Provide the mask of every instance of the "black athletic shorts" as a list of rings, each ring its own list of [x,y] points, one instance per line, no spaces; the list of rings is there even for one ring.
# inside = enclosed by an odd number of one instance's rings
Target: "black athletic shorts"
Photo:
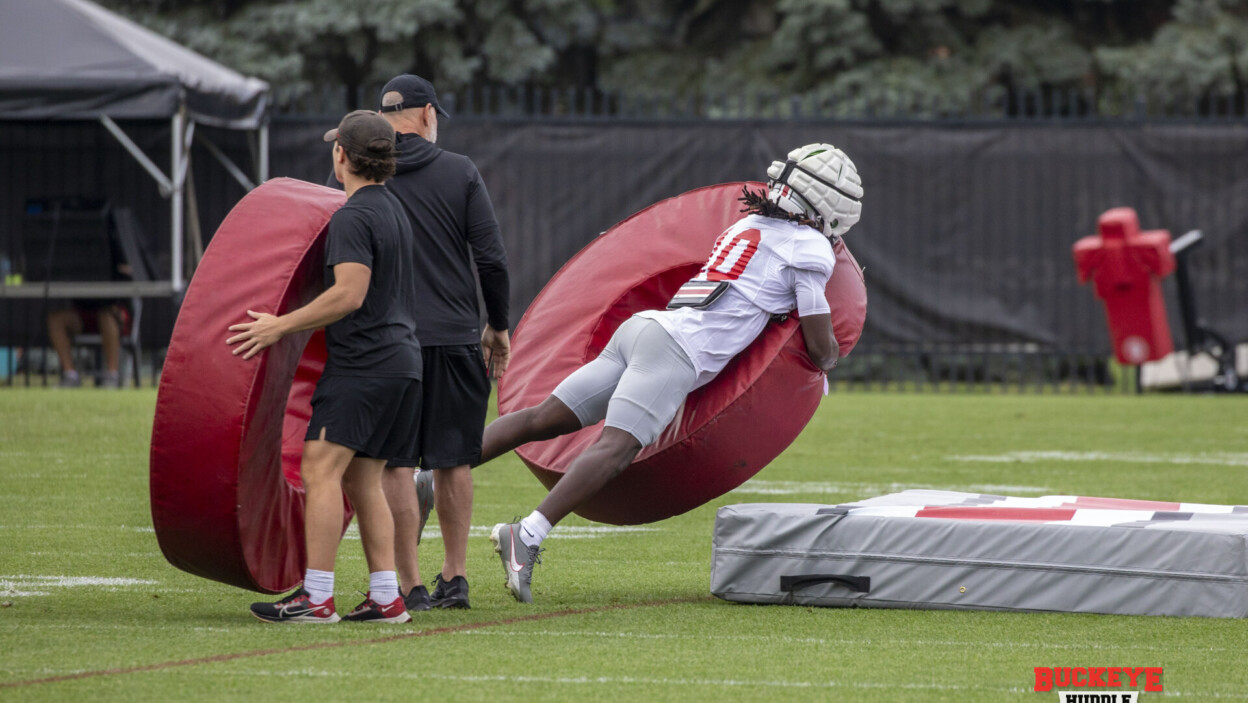
[[[422,381],[410,378],[332,375],[320,377],[311,400],[312,414],[305,440],[321,439],[322,427],[327,441],[354,449],[357,457],[410,461],[420,456],[419,433],[422,410]]]
[[[491,387],[479,344],[422,347],[424,387],[419,446],[421,450],[419,461],[410,463],[391,461],[388,466],[419,466],[426,469],[443,469],[479,463],[482,449],[482,437]]]

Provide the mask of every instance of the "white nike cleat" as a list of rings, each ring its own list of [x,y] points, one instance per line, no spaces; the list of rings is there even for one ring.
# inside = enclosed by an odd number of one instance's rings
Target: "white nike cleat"
[[[527,546],[520,538],[520,522],[496,524],[491,533],[490,538],[495,550],[500,556],[506,576],[506,586],[518,602],[531,603],[532,599],[530,588],[534,564],[539,563],[541,548],[537,546]]]
[[[420,523],[417,533],[417,545],[421,543],[423,532],[427,524],[428,519],[434,507],[434,475],[432,470],[426,469],[418,469],[414,474],[414,481],[416,489],[420,519]]]

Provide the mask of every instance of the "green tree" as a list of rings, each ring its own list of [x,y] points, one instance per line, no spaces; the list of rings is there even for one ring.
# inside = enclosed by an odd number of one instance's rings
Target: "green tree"
[[[1173,12],[1174,21],[1163,25],[1149,41],[1120,47],[1105,47],[1095,50],[1096,59],[1107,83],[1140,91],[1155,103],[1174,101],[1188,105],[1227,97],[1241,115],[1248,104],[1248,4],[1240,0],[1177,0]]]
[[[565,0],[353,0],[201,0],[187,3],[168,0],[110,0],[110,5],[150,27],[240,71],[269,80],[279,102],[290,101],[330,85],[341,91],[348,105],[355,108],[361,88],[375,87],[397,73],[413,71],[432,79],[442,90],[454,91],[481,85],[517,85],[533,82],[558,82],[593,86],[597,80],[595,58],[611,45],[606,19],[616,9],[610,0],[588,3]]]
[[[1120,110],[1141,90],[1160,103],[1231,95],[1242,112],[1248,78],[1248,1],[1233,0],[105,0],[111,6],[237,70],[269,80],[280,103],[332,90],[354,108],[363,89],[373,88],[398,72],[413,71],[434,80],[441,92],[463,95],[484,89],[572,88],[631,94],[676,95],[684,102],[699,102],[707,114],[736,114],[735,102],[748,99],[747,113],[753,114],[760,103],[781,114],[791,106],[821,104],[825,113],[897,112],[927,114],[965,111],[990,101],[1009,111],[1027,110],[1019,95],[1110,113]]]

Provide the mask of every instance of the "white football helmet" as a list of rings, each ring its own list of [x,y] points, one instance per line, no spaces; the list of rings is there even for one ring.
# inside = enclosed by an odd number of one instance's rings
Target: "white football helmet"
[[[799,147],[788,153],[786,161],[774,161],[768,169],[769,185],[768,198],[790,213],[803,214],[821,224],[823,233],[829,237],[844,235],[860,218],[863,190],[860,177],[852,161],[839,149],[829,144],[817,143]]]

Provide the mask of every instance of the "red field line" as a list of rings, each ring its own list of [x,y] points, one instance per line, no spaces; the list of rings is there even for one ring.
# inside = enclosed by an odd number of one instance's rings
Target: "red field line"
[[[709,599],[702,597],[596,607],[551,612],[498,620],[409,632],[371,639],[336,642],[324,642],[312,644],[218,655],[182,660],[162,662],[132,667],[106,669],[14,682],[0,683],[0,689],[22,687],[82,679],[138,673],[279,654],[364,645],[381,644],[408,639],[453,633],[506,625],[544,620],[576,615],[698,602]]]

